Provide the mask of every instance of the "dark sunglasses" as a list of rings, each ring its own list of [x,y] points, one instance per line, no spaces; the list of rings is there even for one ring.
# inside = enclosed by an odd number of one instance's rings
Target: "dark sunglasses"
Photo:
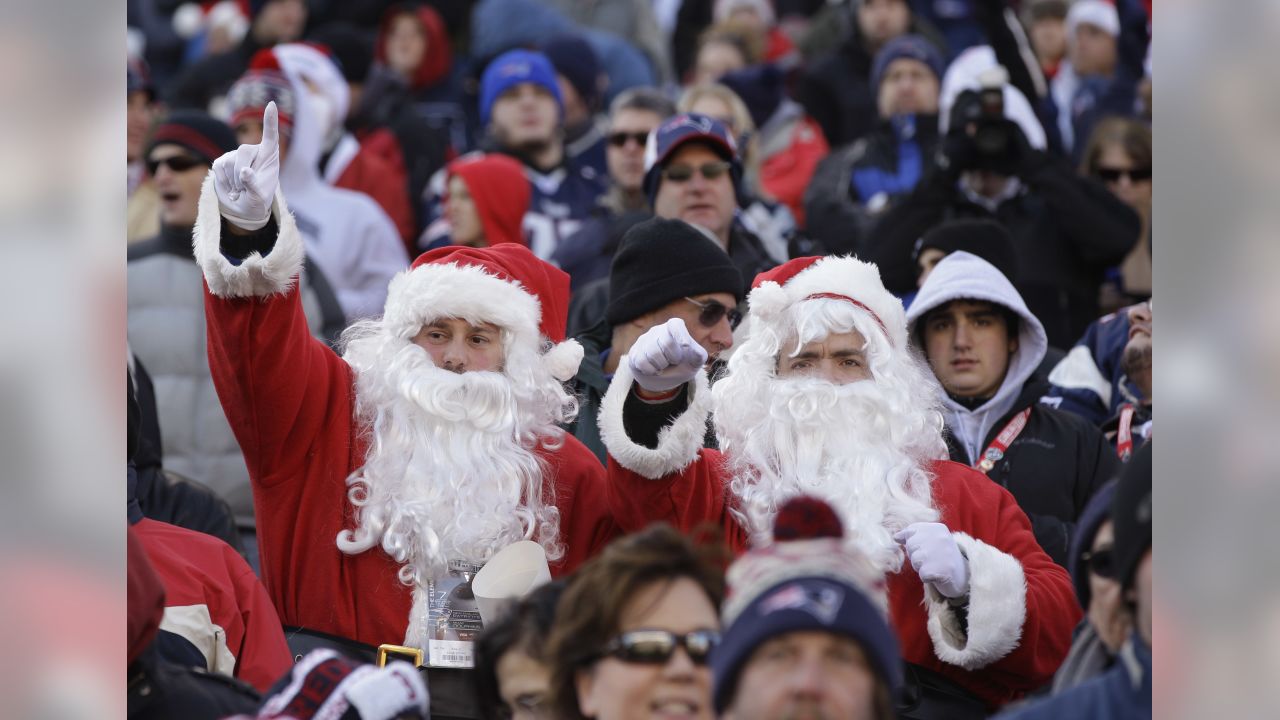
[[[1094,574],[1104,578],[1113,578],[1115,573],[1113,547],[1108,546],[1095,551],[1090,551],[1086,552],[1081,556],[1084,563],[1090,570]]]
[[[610,145],[617,147],[623,147],[627,144],[628,140],[633,140],[638,145],[642,147],[647,143],[648,132],[616,132],[610,134],[607,139]]]
[[[704,179],[711,180],[718,178],[730,170],[731,164],[726,161],[714,161],[695,166],[680,164],[667,166],[663,171],[664,178],[676,182],[684,182],[690,180],[695,172],[699,172]]]
[[[155,176],[160,166],[166,166],[172,171],[181,173],[196,167],[207,164],[202,160],[188,155],[176,155],[170,157],[158,160],[148,159],[146,163],[147,168],[150,175]]]
[[[682,298],[697,306],[701,309],[698,321],[705,327],[710,328],[715,326],[722,318],[727,317],[731,329],[736,330],[743,318],[742,313],[735,308],[729,308],[716,300],[699,301],[689,297]]]
[[[703,665],[707,663],[711,651],[719,642],[719,633],[711,630],[696,630],[681,636],[665,630],[637,630],[622,634],[610,641],[605,647],[602,655],[615,657],[625,662],[645,664],[665,664],[674,654],[677,647],[683,647],[694,664]]]
[[[1105,182],[1113,183],[1118,181],[1123,177],[1127,177],[1131,183],[1150,180],[1152,176],[1152,171],[1150,167],[1133,169],[1132,170],[1115,168],[1100,167],[1095,170],[1095,175]]]

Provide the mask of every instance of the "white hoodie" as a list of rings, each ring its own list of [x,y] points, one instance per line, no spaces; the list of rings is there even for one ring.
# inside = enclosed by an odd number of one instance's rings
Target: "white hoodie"
[[[318,165],[324,146],[346,109],[346,87],[334,62],[315,48],[300,44],[281,44],[273,50],[294,92],[296,107],[291,138],[280,172],[280,183],[304,239],[307,253],[329,280],[348,321],[383,313],[389,280],[410,264],[404,246],[392,221],[375,201],[363,193],[332,187],[321,178]],[[331,96],[340,85],[340,96]]]
[[[1012,356],[1003,382],[992,399],[976,409],[970,410],[947,396],[945,400],[948,409],[947,426],[966,454],[971,465],[977,461],[985,449],[984,441],[995,423],[1011,409],[1024,384],[1043,359],[1047,348],[1047,337],[1041,323],[1027,308],[1024,301],[1007,278],[989,262],[967,252],[959,251],[949,255],[937,264],[906,312],[910,337],[915,338],[916,322],[930,311],[955,300],[972,300],[990,302],[1012,310],[1022,319],[1019,325],[1018,348]]]

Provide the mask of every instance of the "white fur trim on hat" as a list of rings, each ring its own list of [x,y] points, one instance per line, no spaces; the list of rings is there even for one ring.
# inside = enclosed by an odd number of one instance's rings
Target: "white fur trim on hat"
[[[451,263],[431,263],[399,272],[390,282],[384,316],[384,326],[394,335],[407,339],[412,338],[426,323],[443,318],[456,318],[475,323],[489,322],[515,335],[538,341],[541,312],[540,301],[517,281],[500,278],[481,266]]]
[[[648,479],[655,480],[682,470],[697,458],[704,442],[710,410],[710,398],[709,383],[704,372],[696,373],[690,389],[689,407],[669,425],[659,431],[657,448],[647,448],[633,441],[626,433],[623,418],[624,403],[631,392],[634,380],[625,356],[624,356],[602,402],[599,419],[601,437],[610,455],[619,465]]]
[[[1026,616],[1026,583],[1022,566],[1015,557],[964,533],[957,532],[952,534],[969,563],[970,587],[966,633],[949,601],[926,583],[924,588],[928,615],[927,629],[938,658],[943,661],[970,670],[980,669],[1003,658],[1019,645]]]
[[[260,297],[286,293],[293,287],[303,266],[304,256],[303,241],[292,215],[288,210],[283,194],[277,189],[271,212],[278,225],[279,233],[274,245],[265,257],[254,251],[236,266],[221,253],[222,220],[214,187],[214,177],[211,171],[205,178],[198,204],[198,214],[193,233],[193,250],[196,261],[200,265],[211,292],[216,296],[225,298]]]
[[[880,320],[893,347],[900,350],[906,347],[907,337],[905,314],[901,301],[885,289],[877,266],[850,256],[841,257],[831,256],[819,260],[793,277],[782,286],[772,282],[765,282],[751,292],[748,303],[756,322],[772,326],[784,338],[787,334],[778,325],[785,310],[813,295],[827,293],[846,296],[861,303]]]

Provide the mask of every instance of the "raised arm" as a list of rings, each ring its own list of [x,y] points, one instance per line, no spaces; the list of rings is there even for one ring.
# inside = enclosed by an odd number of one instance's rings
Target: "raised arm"
[[[194,237],[194,254],[204,273],[209,362],[213,380],[254,482],[268,487],[295,476],[327,422],[351,422],[352,382],[350,368],[325,345],[311,336],[299,297],[297,281],[303,262],[303,242],[278,186],[279,154],[276,107],[272,102],[265,111],[263,141],[257,145],[244,145],[216,160],[203,185]]]

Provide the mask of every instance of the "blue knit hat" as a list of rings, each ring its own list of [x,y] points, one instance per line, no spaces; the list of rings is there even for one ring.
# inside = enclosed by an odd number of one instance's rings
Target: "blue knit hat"
[[[792,499],[780,508],[775,524],[773,544],[749,552],[733,564],[728,571],[729,594],[724,608],[721,640],[711,653],[710,664],[713,675],[713,703],[717,713],[723,713],[733,700],[739,675],[755,650],[767,640],[789,633],[803,631],[826,632],[851,638],[861,646],[875,674],[895,696],[902,684],[902,662],[896,638],[886,622],[884,579],[869,559],[846,550],[840,521],[831,507],[821,500],[804,496]]]
[[[944,61],[936,47],[920,35],[908,34],[890,40],[875,56],[871,76],[871,88],[873,92],[878,92],[885,73],[892,62],[903,58],[915,60],[927,65],[940,83],[944,72]]]
[[[480,93],[480,117],[482,126],[488,126],[492,108],[498,97],[511,88],[522,83],[533,83],[546,89],[554,98],[561,113],[563,113],[563,101],[553,66],[546,56],[539,52],[520,49],[505,52],[493,60],[486,68],[481,78]]]

